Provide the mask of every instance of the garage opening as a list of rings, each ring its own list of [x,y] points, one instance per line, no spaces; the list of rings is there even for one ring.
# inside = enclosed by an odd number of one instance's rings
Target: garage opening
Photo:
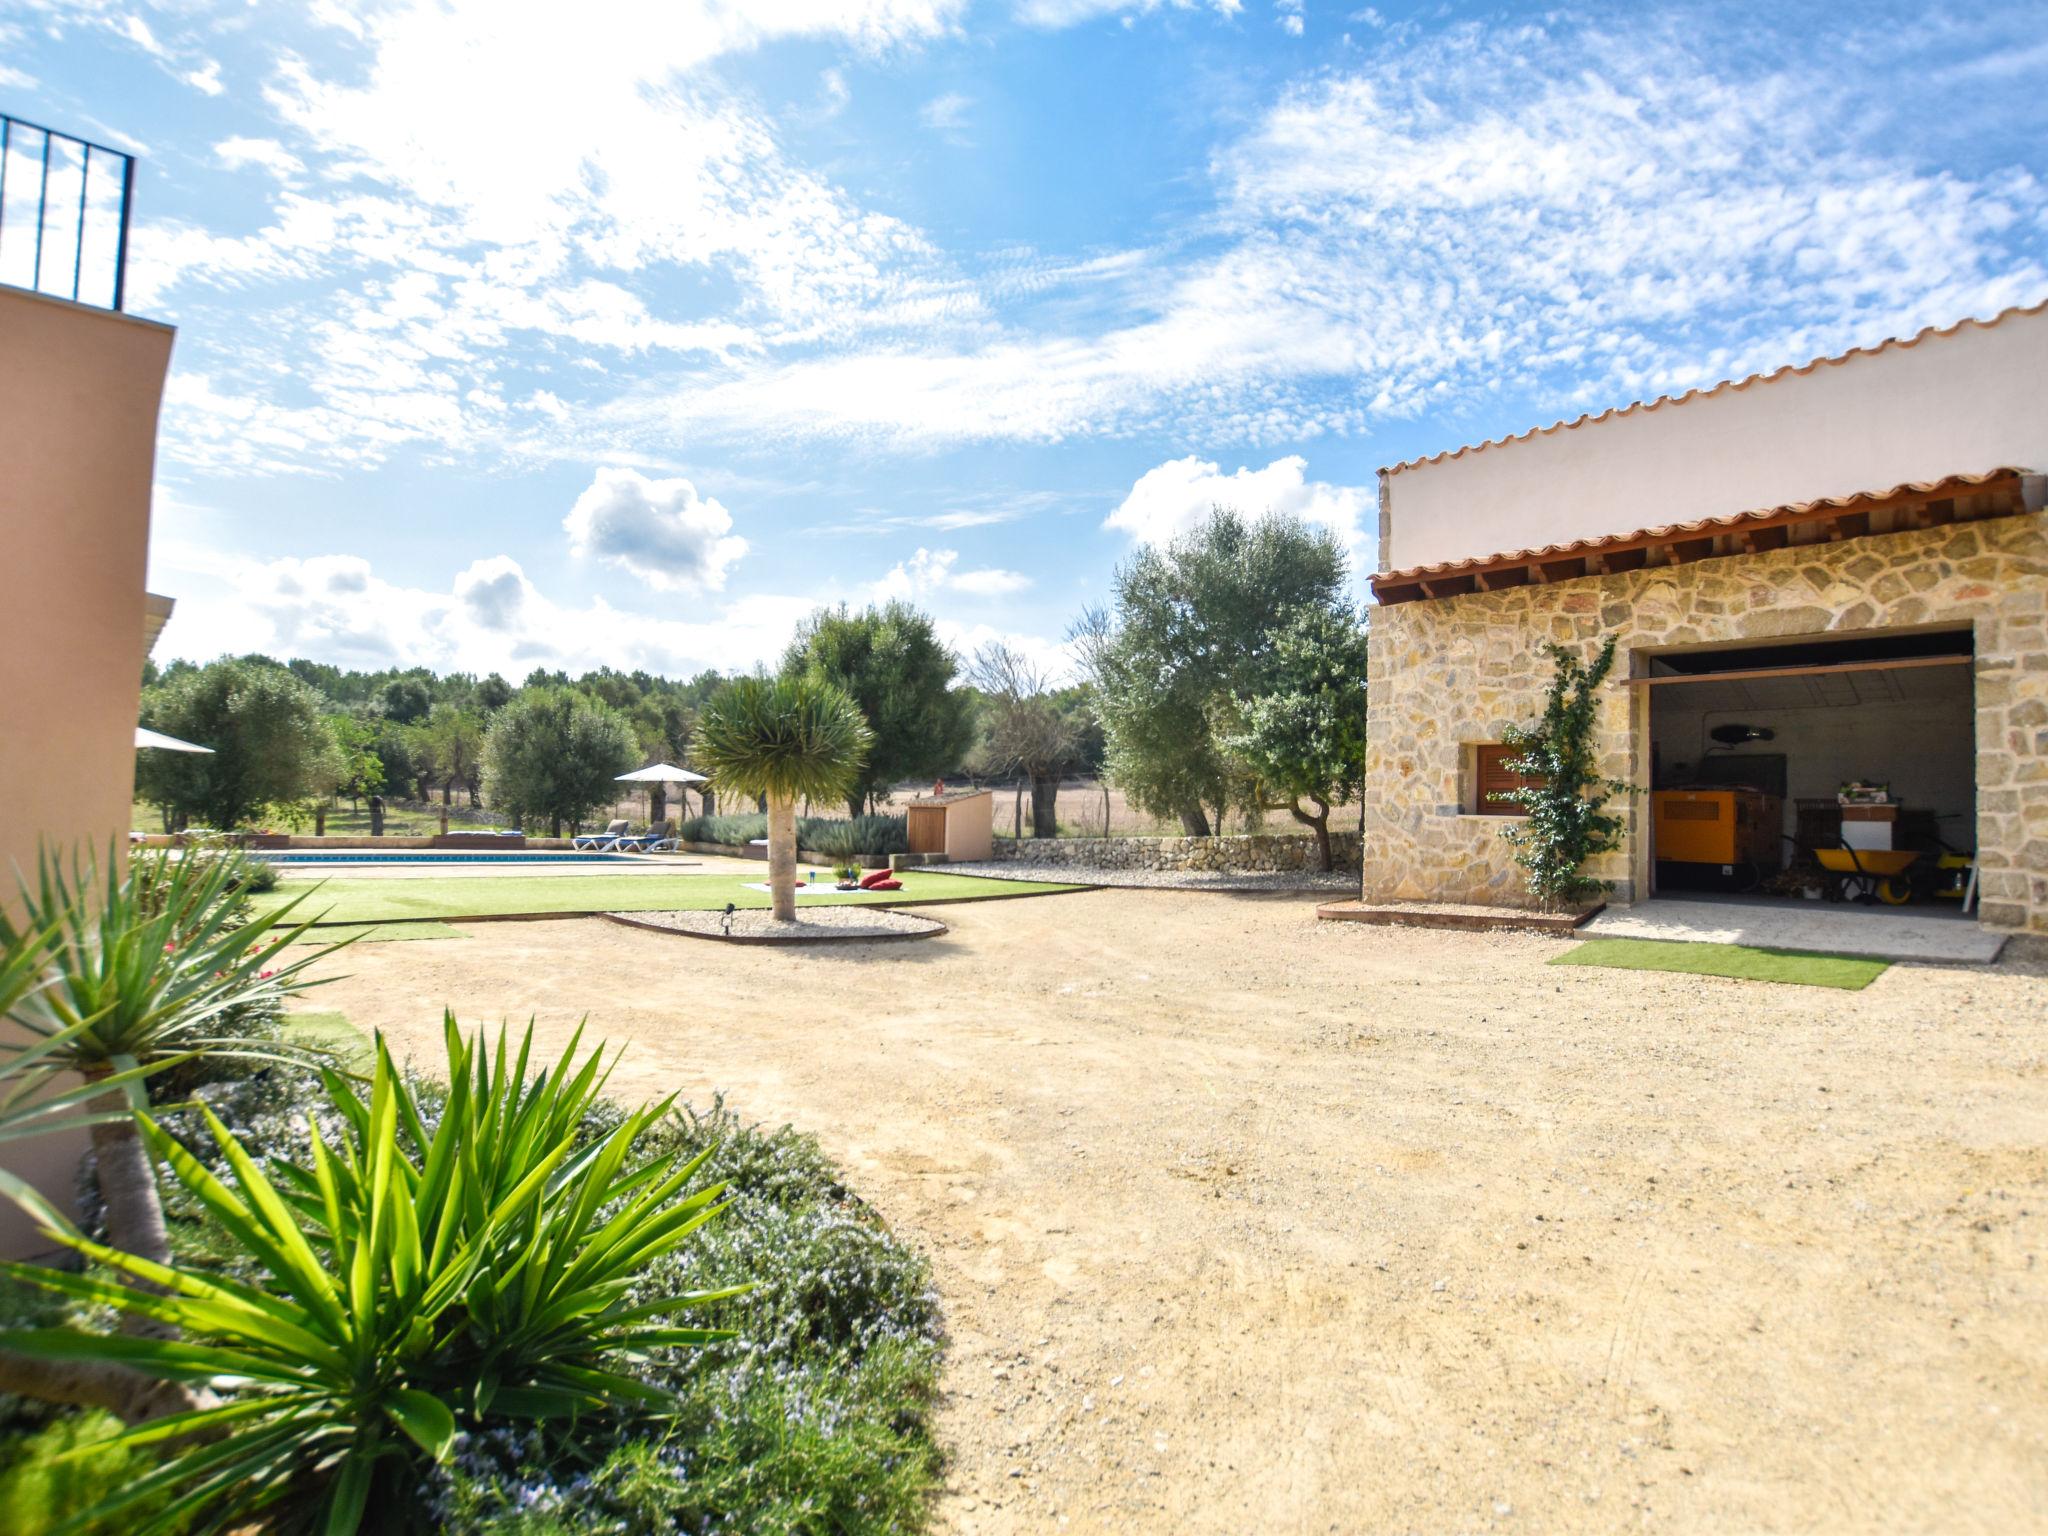
[[[1838,902],[1875,911],[1963,914],[1974,909],[1975,760],[1972,633],[1956,629],[1803,640],[1665,653],[1640,658],[1634,683],[1649,694],[1652,769],[1649,814],[1652,889],[1658,895]]]

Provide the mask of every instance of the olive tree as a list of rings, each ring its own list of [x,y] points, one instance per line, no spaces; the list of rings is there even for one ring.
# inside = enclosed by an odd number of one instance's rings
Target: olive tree
[[[626,719],[618,712],[575,689],[546,685],[525,688],[495,715],[484,742],[485,777],[491,804],[519,819],[545,818],[552,836],[560,837],[564,822],[575,822],[614,799],[617,776],[631,768],[636,756],[634,736]]]
[[[1363,622],[1347,602],[1305,607],[1293,611],[1274,635],[1272,649],[1232,703],[1234,722],[1222,743],[1246,767],[1257,802],[1265,809],[1284,810],[1315,834],[1321,869],[1333,868],[1329,823],[1332,809],[1362,793],[1366,740],[1365,688],[1367,640]]]
[[[1198,528],[1164,546],[1144,545],[1115,572],[1112,607],[1085,614],[1074,635],[1093,682],[1109,774],[1132,801],[1154,816],[1178,818],[1188,835],[1209,835],[1231,809],[1261,810],[1257,779],[1223,739],[1238,718],[1237,699],[1258,697],[1280,634],[1297,611],[1334,608],[1345,603],[1349,562],[1334,534],[1282,515],[1252,518],[1219,506]]]
[[[137,792],[179,826],[193,821],[226,830],[247,825],[268,813],[296,821],[306,802],[326,792],[338,779],[338,748],[322,714],[322,695],[281,667],[244,659],[222,659],[206,666],[178,673],[143,694],[140,721],[150,729],[212,749],[210,754],[147,750],[137,755]]]

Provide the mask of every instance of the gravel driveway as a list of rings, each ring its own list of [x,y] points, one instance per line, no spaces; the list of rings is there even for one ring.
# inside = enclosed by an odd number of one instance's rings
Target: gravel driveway
[[[359,946],[343,957],[352,976],[308,1000],[388,1030],[432,1060],[444,1001],[469,1019],[537,1016],[554,1042],[589,1013],[594,1033],[630,1044],[614,1092],[725,1091],[742,1112],[815,1130],[886,1219],[930,1250],[953,1337],[939,1424],[952,1458],[940,1529],[989,1532],[2018,1531],[2048,1528],[2048,979],[2018,961],[1978,972],[1897,966],[1862,993],[1543,965],[1567,940],[1316,924],[1312,897],[1103,891],[946,909],[953,933],[928,943],[796,954],[704,944],[592,921],[477,925],[459,942]]]

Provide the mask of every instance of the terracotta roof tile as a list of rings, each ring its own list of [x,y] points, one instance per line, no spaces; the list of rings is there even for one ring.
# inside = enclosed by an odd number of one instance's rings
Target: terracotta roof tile
[[[1936,480],[1904,483],[1882,490],[1873,490],[1588,538],[1567,543],[1511,551],[1378,573],[1371,578],[1375,586],[1412,581],[1495,565],[1512,565],[1584,554],[1625,544],[1731,531],[1745,524],[1878,503],[1905,496],[1935,496],[2029,475],[2034,472],[2016,467],[2002,467],[1975,474],[1959,473]]]
[[[1986,320],[1966,318],[1946,327],[1927,327],[1907,338],[1891,337],[1873,346],[1853,348],[1837,355],[1815,359],[1803,365],[1791,365],[1685,392],[1679,396],[1663,395],[1646,402],[1641,401],[1514,434],[1424,456],[1382,468],[1381,474],[1390,475],[1523,441],[1634,414],[1682,404],[1730,391],[1739,391],[1789,375],[1804,375],[1822,367],[1838,366],[1860,356],[1874,356],[1892,349],[1909,349],[1930,338],[1950,336],[1966,327],[1989,329],[2016,315],[2033,315],[2048,310],[2048,298],[2030,306],[2012,306]]]

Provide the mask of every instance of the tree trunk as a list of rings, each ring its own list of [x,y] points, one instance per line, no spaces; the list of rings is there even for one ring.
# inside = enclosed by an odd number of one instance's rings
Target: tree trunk
[[[443,788],[443,804],[444,808],[451,804],[453,780],[452,775],[444,779]]]
[[[1191,802],[1188,806],[1183,806],[1180,812],[1184,835],[1198,837],[1206,837],[1212,835],[1210,822],[1204,809],[1198,802]]]
[[[48,1403],[105,1409],[131,1425],[178,1413],[218,1405],[218,1399],[205,1389],[158,1380],[116,1363],[46,1360],[0,1350],[0,1392],[17,1394]]]
[[[850,818],[857,819],[864,814],[866,803],[866,794],[864,790],[850,792],[847,798],[848,814]]]
[[[796,922],[795,882],[797,850],[795,802],[789,798],[777,797],[769,801],[768,818],[768,854],[772,915],[777,922]]]
[[[1031,776],[1032,804],[1032,834],[1034,838],[1054,838],[1058,836],[1056,800],[1060,782],[1057,773],[1035,773]]]
[[[153,1165],[132,1117],[92,1125],[89,1132],[110,1246],[163,1266],[171,1263],[168,1235]],[[122,1331],[142,1337],[166,1338],[174,1335],[171,1328],[135,1314],[123,1313]],[[127,1096],[117,1089],[94,1097],[89,1104],[95,1113],[124,1112],[131,1106]],[[125,1276],[122,1283],[153,1292],[159,1288]],[[112,1069],[103,1066],[86,1073],[88,1079],[105,1078]]]
[[[663,819],[667,811],[666,788],[660,785],[655,785],[650,790],[650,823]]]
[[[716,804],[714,792],[707,788],[700,788],[700,793],[702,813],[707,818],[716,814]]]
[[[551,828],[550,837],[558,839],[562,836],[563,819],[560,815],[553,815],[550,824]]]
[[[1327,873],[1334,869],[1329,824],[1330,807],[1320,800],[1316,800],[1320,813],[1312,815],[1302,809],[1298,800],[1288,808],[1295,819],[1311,828],[1317,840],[1320,870]]]
[[[148,1152],[131,1118],[92,1125],[89,1136],[96,1156],[98,1183],[105,1206],[109,1245],[161,1265],[170,1262],[167,1229]],[[116,1089],[90,1100],[94,1112],[127,1111],[130,1101]],[[109,1075],[109,1069],[100,1068],[87,1075],[96,1079]]]

